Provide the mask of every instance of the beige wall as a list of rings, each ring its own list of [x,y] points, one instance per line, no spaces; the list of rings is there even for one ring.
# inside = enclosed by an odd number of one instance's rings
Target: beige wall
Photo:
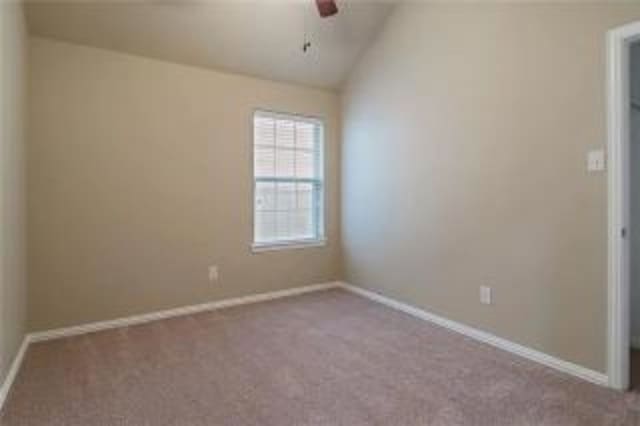
[[[16,354],[24,336],[26,325],[26,274],[25,261],[24,178],[25,100],[26,78],[26,37],[23,13],[20,2],[0,2],[0,186],[0,384],[4,378]]]
[[[338,94],[200,69],[33,37],[30,42],[30,123],[28,192],[30,285],[29,310],[30,329],[38,330],[102,320],[218,299],[329,281],[338,278],[339,266],[339,99]],[[252,141],[251,118],[254,107],[325,117],[326,128],[328,212],[328,247],[252,254],[249,247],[252,240]],[[210,284],[207,271],[209,264],[219,264],[220,281]]]
[[[606,305],[606,174],[586,174],[586,151],[605,146],[605,31],[640,17],[640,7],[628,4],[592,5],[423,4],[411,3],[399,6],[375,44],[361,60],[343,95],[343,207],[342,212],[344,277],[350,281],[570,361],[603,371],[605,363]],[[30,276],[29,323],[35,331],[341,278],[339,209],[340,109],[338,94],[215,72],[39,38],[30,39],[29,248]],[[326,117],[329,245],[325,248],[251,254],[251,111],[257,107]],[[482,283],[494,287],[494,305],[479,305],[478,288]],[[221,280],[213,285],[207,280],[207,265],[219,264]]]
[[[602,372],[605,368],[606,338],[606,174],[588,174],[584,166],[587,150],[605,146],[605,32],[612,27],[640,18],[640,5],[604,5],[411,4],[399,5],[375,44],[362,59],[344,94],[343,181],[343,244],[346,280],[511,340]],[[479,285],[490,284],[494,290],[494,305],[479,304]]]

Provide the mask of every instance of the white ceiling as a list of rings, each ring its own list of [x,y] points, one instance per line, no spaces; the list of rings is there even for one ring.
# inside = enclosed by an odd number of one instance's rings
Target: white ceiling
[[[319,18],[315,6],[315,0],[217,0],[203,1],[181,0],[109,1],[90,0],[76,1],[27,1],[27,22],[31,34],[187,64],[240,73],[268,79],[290,82],[338,90],[361,53],[373,39],[393,7],[393,3],[387,0],[337,0],[339,15],[324,19]],[[305,29],[312,44],[310,51],[304,55],[302,49]]]

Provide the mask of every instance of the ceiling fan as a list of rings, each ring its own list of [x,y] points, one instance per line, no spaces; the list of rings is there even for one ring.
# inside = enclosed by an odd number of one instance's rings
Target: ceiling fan
[[[321,18],[325,18],[338,14],[338,9],[335,0],[315,0],[318,11]],[[305,23],[304,38],[302,48],[303,52],[307,53],[311,47],[311,42],[307,39],[306,25],[306,21]]]
[[[318,10],[320,17],[325,18],[334,15],[338,13],[338,9],[335,0],[315,0]]]

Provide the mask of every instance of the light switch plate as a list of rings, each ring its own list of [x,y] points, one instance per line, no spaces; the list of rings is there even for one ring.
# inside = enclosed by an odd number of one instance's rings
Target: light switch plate
[[[592,150],[588,152],[587,161],[587,168],[589,172],[597,172],[605,170],[605,155],[604,150],[601,149],[597,150]]]

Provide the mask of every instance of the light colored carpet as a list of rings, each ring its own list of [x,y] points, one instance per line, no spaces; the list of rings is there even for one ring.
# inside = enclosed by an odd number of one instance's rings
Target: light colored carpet
[[[31,346],[0,420],[1,426],[34,425],[378,425],[639,425],[635,397],[589,384],[340,290],[323,292],[35,344]]]

